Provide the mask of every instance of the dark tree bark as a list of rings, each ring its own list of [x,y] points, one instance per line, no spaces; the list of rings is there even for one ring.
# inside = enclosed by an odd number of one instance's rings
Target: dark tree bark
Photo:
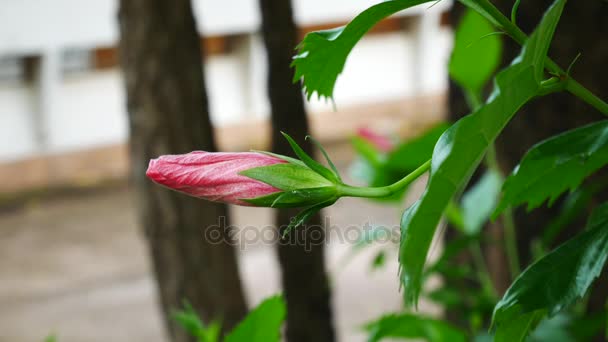
[[[608,59],[608,44],[604,44],[608,31],[608,23],[607,19],[608,3],[604,1],[572,1],[567,4],[558,27],[549,55],[561,66],[567,67],[579,52],[583,54],[572,70],[573,77],[600,97],[606,99],[608,95],[608,73],[599,71]],[[519,112],[505,129],[497,141],[496,146],[499,161],[504,171],[508,174],[517,165],[527,150],[536,143],[558,133],[569,130],[603,118],[597,111],[568,93],[558,93],[535,100],[528,104]],[[531,244],[539,235],[560,209],[559,201],[550,208],[542,207],[527,214],[524,207],[515,210],[515,222],[518,238],[518,244],[522,266],[528,265],[531,260]],[[530,33],[539,22],[543,12],[549,7],[553,0],[541,0],[537,1],[522,1],[517,16],[517,23],[526,32]],[[594,312],[603,310],[608,292],[608,277],[605,270],[604,275],[595,283],[589,309]],[[450,117],[454,120],[467,112],[463,107],[464,101],[457,87],[450,87]],[[587,214],[578,221],[572,224],[560,237],[559,242],[564,241],[582,230]],[[519,53],[520,47],[506,37],[504,62],[508,63]],[[509,13],[514,0],[492,0],[505,13]],[[604,191],[596,196],[594,205],[606,200],[608,193]],[[491,265],[489,269],[500,269],[505,267],[501,265]],[[460,10],[457,6],[454,11],[456,19]],[[506,284],[499,284],[499,288],[505,288]]]
[[[204,84],[200,41],[189,0],[168,1],[158,0],[124,0],[120,2],[119,19],[121,36],[120,47],[122,66],[126,83],[127,99],[131,137],[130,148],[139,219],[146,234],[160,294],[160,300],[169,332],[174,341],[191,341],[169,316],[172,311],[181,307],[183,300],[188,300],[205,320],[220,318],[227,330],[232,327],[246,314],[246,306],[240,282],[234,249],[230,242],[226,226],[227,209],[224,205],[202,201],[164,189],[146,179],[145,172],[149,160],[163,154],[185,153],[194,150],[215,150],[213,131],[209,120],[207,99]]]
[[[334,341],[334,335],[330,302],[330,291],[324,263],[325,234],[319,215],[315,215],[307,224],[291,232],[286,239],[279,241],[277,249],[282,272],[282,284],[287,303],[287,340],[291,342],[320,341]],[[283,131],[291,135],[310,154],[312,145],[304,139],[309,130],[300,86],[291,82],[293,71],[290,67],[295,45],[297,31],[293,19],[291,4],[290,0],[259,0],[262,16],[262,30],[268,58],[268,94],[271,106],[272,122],[272,151],[289,156],[293,154],[288,144],[279,132]],[[289,223],[291,218],[297,214],[299,210],[278,210],[275,221],[281,232]]]

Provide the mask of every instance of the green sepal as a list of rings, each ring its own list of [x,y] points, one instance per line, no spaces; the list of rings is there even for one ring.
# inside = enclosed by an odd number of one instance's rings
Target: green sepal
[[[285,191],[310,188],[317,188],[327,186],[333,186],[333,184],[309,168],[300,166],[293,164],[285,163],[287,164],[277,164],[253,168],[242,171],[239,174],[265,183]]]
[[[340,183],[340,180],[337,174],[336,174],[326,167],[316,161],[305,152],[287,133],[281,132],[281,134],[285,137],[292,148],[296,154],[304,164],[317,173],[333,183]]]
[[[261,197],[241,200],[260,207],[285,208],[290,208],[311,206],[320,203],[325,202],[329,199],[336,198],[336,188],[332,186],[328,186],[324,187],[316,188],[299,189],[276,193]]]
[[[318,141],[308,134],[305,138],[306,139],[311,140],[316,147],[321,151],[331,169],[334,173],[340,182],[341,182],[341,178],[338,170],[330,158],[328,154],[324,148],[319,141]]]
[[[309,219],[312,216],[325,207],[329,206],[336,202],[336,199],[331,199],[313,206],[307,208],[291,219],[291,221],[287,228],[282,232],[282,237],[283,239],[286,235]]]

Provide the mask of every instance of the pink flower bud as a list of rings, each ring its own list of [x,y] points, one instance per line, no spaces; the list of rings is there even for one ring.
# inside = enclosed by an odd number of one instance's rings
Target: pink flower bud
[[[393,141],[391,141],[388,137],[379,134],[375,132],[368,128],[363,127],[358,129],[357,136],[367,141],[376,147],[379,151],[386,152],[391,151],[394,147]]]
[[[243,153],[213,153],[201,151],[195,151],[187,154],[177,155],[165,155],[150,161],[146,175],[155,182],[172,189],[197,197],[212,201],[223,202],[241,205],[252,205],[241,200],[244,199],[255,198],[282,191],[268,184],[238,174],[239,172],[253,168],[282,163],[286,163],[284,160],[264,154],[251,152]]]

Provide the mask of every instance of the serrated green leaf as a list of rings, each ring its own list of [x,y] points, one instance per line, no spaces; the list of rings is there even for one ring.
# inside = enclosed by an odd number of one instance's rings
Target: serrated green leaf
[[[462,210],[463,230],[465,234],[472,235],[478,234],[483,226],[489,219],[496,206],[502,183],[502,176],[497,172],[492,170],[488,170],[475,185],[462,195],[461,206]]]
[[[298,46],[299,52],[294,58],[292,65],[295,69],[294,82],[303,79],[303,88],[309,100],[315,91],[319,97],[332,98],[335,84],[338,76],[342,71],[349,53],[366,32],[381,20],[397,12],[433,0],[391,0],[382,2],[367,9],[359,14],[346,26],[328,30],[318,31],[307,34]]]
[[[241,175],[263,182],[285,191],[310,188],[329,187],[333,187],[334,184],[309,168],[300,166],[293,164],[286,163],[284,164],[276,164],[248,169],[240,172]]]
[[[281,132],[282,134],[288,142],[295,153],[306,166],[320,175],[333,183],[339,183],[340,181],[339,176],[315,160],[304,151],[287,133]]]
[[[417,303],[423,279],[423,271],[430,245],[440,219],[446,207],[455,195],[462,190],[482,159],[488,147],[514,115],[523,105],[539,93],[545,58],[554,31],[546,28],[554,29],[563,9],[565,0],[558,0],[546,13],[539,26],[527,41],[519,57],[507,68],[499,73],[496,78],[494,91],[486,103],[473,113],[460,120],[445,132],[436,144],[432,157],[431,174],[426,190],[418,201],[404,212],[401,223],[402,235],[400,250],[401,277],[404,285],[406,304],[411,305]]]
[[[238,324],[236,328],[227,335],[224,341],[227,342],[271,342],[280,340],[280,329],[286,314],[286,306],[282,296],[274,296],[266,299],[248,314],[243,321]]]
[[[466,341],[466,334],[462,331],[446,322],[431,318],[406,313],[387,315],[374,322],[369,323],[364,327],[369,333],[368,342],[374,342],[386,338],[418,338],[432,342],[453,342]]]
[[[494,309],[493,321],[499,331],[503,325],[509,326],[513,321],[524,315],[539,311],[553,315],[566,308],[585,294],[593,281],[601,272],[608,256],[608,203],[597,207],[589,219],[586,231],[569,240],[527,268],[514,282]]]
[[[538,207],[548,198],[550,206],[558,196],[568,189],[572,190],[580,185],[585,178],[608,163],[608,119],[584,127],[572,130],[546,140],[532,147],[523,158],[520,164],[507,179],[503,187],[503,196],[493,216],[496,216],[509,206],[515,206],[528,202],[528,210]]]
[[[502,41],[499,36],[493,35],[488,35],[496,30],[485,18],[474,10],[468,9],[462,18],[456,30],[454,43],[454,47],[449,64],[449,71],[450,77],[462,87],[468,89],[471,93],[479,95],[485,85],[501,62],[502,52]]]

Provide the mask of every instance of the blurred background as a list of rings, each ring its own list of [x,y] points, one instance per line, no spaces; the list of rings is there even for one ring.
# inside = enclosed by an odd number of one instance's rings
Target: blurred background
[[[129,149],[129,136],[137,126],[129,120],[127,85],[121,66],[119,0],[56,0],[51,2],[31,0],[2,0],[0,14],[0,283],[0,341],[39,341],[52,332],[62,341],[166,341],[168,337],[163,318],[154,271],[138,208],[143,206],[133,194],[134,149]],[[381,21],[353,50],[335,88],[335,110],[332,102],[314,98],[305,104],[311,134],[322,142],[346,177],[353,154],[348,140],[362,127],[390,136],[402,138],[413,136],[442,120],[446,114],[447,64],[453,39],[446,15],[452,3],[445,0],[430,8],[424,4]],[[204,72],[203,82],[217,149],[225,152],[271,148],[271,104],[267,95],[268,58],[261,29],[262,16],[255,0],[192,0],[191,9],[195,20]],[[325,260],[337,339],[345,341],[365,340],[360,325],[386,312],[401,309],[395,249],[384,245],[353,255],[353,247],[365,225],[396,227],[403,206],[345,199],[323,212],[327,234]],[[274,245],[237,234],[236,252],[244,296],[249,306],[257,304],[262,298],[281,291],[281,276]],[[344,25],[375,0],[292,0],[297,42],[308,32]],[[273,224],[273,210],[229,207],[231,224],[239,230],[258,231]],[[379,248],[388,250],[385,267],[373,269]],[[438,313],[438,309],[424,304],[423,309]],[[418,190],[403,200],[411,203]],[[162,97],[166,89],[159,85],[157,91]],[[142,11],[142,22],[149,19]]]

